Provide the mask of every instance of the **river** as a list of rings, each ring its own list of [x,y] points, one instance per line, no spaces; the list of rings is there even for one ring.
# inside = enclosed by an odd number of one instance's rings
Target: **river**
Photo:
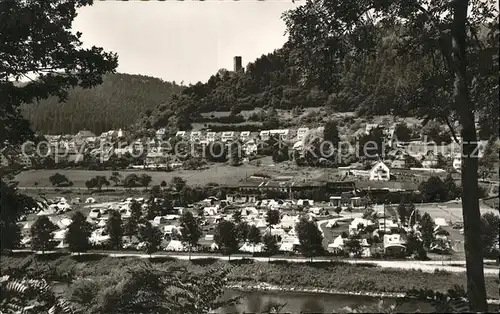
[[[280,313],[328,313],[337,312],[346,307],[356,308],[360,306],[367,306],[376,305],[381,299],[365,296],[343,295],[320,293],[288,292],[276,291],[242,291],[229,289],[224,293],[223,298],[227,299],[240,296],[239,304],[214,311],[218,314],[241,313],[257,313],[268,312],[270,305],[277,304],[283,304],[284,306]],[[427,305],[420,302],[410,301],[398,309],[398,312],[414,313],[417,309],[422,313],[432,313],[433,309]],[[55,291],[59,294],[64,294],[68,286],[67,284],[58,283],[53,285]],[[384,307],[395,303],[395,299],[384,299]]]
[[[365,306],[376,305],[381,299],[372,297],[341,295],[314,293],[286,292],[254,291],[245,291],[227,290],[224,296],[226,298],[241,296],[240,304],[217,310],[217,314],[242,313],[256,313],[267,312],[271,304],[285,304],[280,313],[328,313],[337,312],[346,307],[356,308],[360,306]],[[422,314],[426,312],[432,313],[433,309],[427,305],[411,301],[400,308],[398,308],[398,312],[414,313],[418,308]],[[387,299],[384,302],[384,307],[395,303],[395,300]],[[376,309],[371,309],[371,311],[376,311]]]

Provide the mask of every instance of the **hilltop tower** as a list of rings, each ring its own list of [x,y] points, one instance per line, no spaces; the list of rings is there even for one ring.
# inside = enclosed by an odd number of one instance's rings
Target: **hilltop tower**
[[[234,59],[234,67],[233,65],[234,72],[238,72],[241,71],[242,67],[242,57],[240,56],[235,56]]]

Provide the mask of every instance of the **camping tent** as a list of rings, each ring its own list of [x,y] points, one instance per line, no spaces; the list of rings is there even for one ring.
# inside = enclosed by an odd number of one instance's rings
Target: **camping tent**
[[[328,251],[331,251],[342,250],[344,246],[344,238],[340,237],[342,236],[340,235],[334,239],[333,243],[328,244]]]
[[[240,247],[240,251],[244,252],[248,252],[252,253],[257,252],[262,252],[263,248],[263,245],[261,244],[256,244],[256,245],[248,243],[245,243],[244,245]]]
[[[55,209],[53,207],[49,207],[44,209],[43,209],[37,213],[37,216],[52,215],[56,214],[55,213]]]
[[[55,247],[60,249],[64,248],[67,248],[69,245],[68,244],[63,241],[65,240],[61,240],[57,246]]]
[[[107,224],[107,219],[103,219],[101,218],[98,223],[97,226],[100,227],[105,227]]]
[[[68,231],[68,229],[62,229],[64,230],[59,230],[54,232],[53,237],[54,240],[61,241],[65,238],[65,236]]]
[[[169,244],[167,246],[165,250],[170,251],[182,251],[185,249],[184,246],[181,241],[175,240],[171,240]]]
[[[293,247],[294,247],[293,243],[282,243],[279,249],[279,251],[287,252],[291,252],[293,251]]]
[[[85,203],[89,204],[96,203],[96,200],[94,198],[90,197],[86,199]]]
[[[331,221],[330,219],[326,225],[327,228],[331,228],[338,227],[338,223],[337,220],[333,219]]]

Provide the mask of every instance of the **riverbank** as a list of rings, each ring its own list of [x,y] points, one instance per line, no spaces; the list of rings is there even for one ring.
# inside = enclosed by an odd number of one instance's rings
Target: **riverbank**
[[[71,253],[64,251],[51,251],[44,254],[49,258],[48,255],[63,256],[77,255],[80,256],[95,256],[119,258],[131,257],[141,259],[151,259],[162,260],[166,259],[189,260],[198,260],[215,259],[223,261],[250,260],[265,263],[273,262],[306,263],[311,259],[300,256],[283,256],[261,257],[253,256],[248,254],[244,255],[241,254],[228,256],[217,253],[205,254],[194,253],[190,255],[182,252],[160,252],[150,255],[137,251],[94,251],[82,253]],[[364,259],[359,259],[331,257],[314,257],[314,263],[327,263],[332,262],[336,263],[363,264],[370,266],[374,265],[383,268],[389,268],[415,270],[431,273],[438,271],[443,271],[461,273],[466,272],[465,261],[461,260],[435,260],[423,261],[406,259],[402,260]],[[484,272],[485,276],[499,276],[500,269],[497,261],[493,260],[484,260]],[[36,253],[31,250],[14,250],[12,255],[17,256],[25,256],[31,254],[41,254],[41,252]]]
[[[266,283],[274,289],[286,289],[292,291],[300,291],[309,289],[314,293],[320,293],[324,291],[331,293],[339,292],[354,295],[361,293],[369,293],[382,296],[386,295],[390,296],[402,294],[413,288],[440,291],[444,292],[456,285],[464,286],[466,279],[465,273],[455,273],[437,270],[433,274],[417,270],[407,270],[379,267],[373,264],[352,264],[341,262],[292,263],[284,261],[279,262],[261,263],[250,260],[236,260],[229,262],[213,258],[197,259],[192,261],[169,258],[158,258],[147,260],[130,257],[109,257],[92,255],[72,256],[42,256],[28,255],[26,256],[1,256],[1,264],[2,274],[7,274],[17,271],[24,273],[28,271],[44,274],[50,280],[66,282],[70,283],[78,278],[88,278],[106,276],[114,272],[122,272],[126,267],[140,263],[151,263],[163,269],[171,267],[185,267],[187,272],[202,273],[214,268],[226,267],[230,270],[227,277],[229,285],[251,288],[262,287],[261,283]],[[486,276],[486,283],[487,294],[489,299],[499,299],[498,276]]]
[[[329,289],[309,288],[305,287],[299,288],[274,285],[265,282],[254,285],[232,284],[227,286],[227,288],[238,291],[249,292],[255,291],[262,292],[282,292],[291,293],[314,294],[339,295],[346,296],[353,296],[374,298],[383,299],[400,299],[405,297],[406,293],[382,292],[358,291],[343,291],[335,289]],[[496,299],[488,299],[487,301],[489,305],[500,305],[500,300]]]

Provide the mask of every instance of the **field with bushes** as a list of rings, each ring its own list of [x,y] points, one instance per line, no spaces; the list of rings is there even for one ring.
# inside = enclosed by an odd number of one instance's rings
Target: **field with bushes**
[[[259,169],[250,165],[243,165],[238,167],[234,167],[225,165],[219,165],[203,170],[178,170],[169,172],[155,171],[118,171],[124,177],[130,174],[138,174],[136,175],[147,174],[153,178],[149,186],[158,185],[164,180],[168,183],[176,176],[182,177],[191,186],[203,186],[209,183],[214,182],[219,184],[228,183],[235,183]],[[40,170],[34,170],[24,171],[20,173],[15,177],[15,181],[19,182],[19,187],[53,187],[48,178],[56,173],[64,175],[74,183],[73,188],[85,188],[85,182],[98,175],[107,177],[111,176],[112,171],[80,170],[71,169],[69,170],[47,170],[44,169]]]
[[[253,285],[263,282],[288,288],[315,288],[332,289],[349,292],[404,292],[412,288],[446,291],[456,285],[464,286],[466,278],[464,273],[460,274],[444,272],[427,273],[416,270],[383,269],[370,264],[354,265],[340,262],[299,264],[282,262],[261,263],[244,260],[226,262],[213,259],[182,261],[166,257],[152,260],[159,268],[167,268],[171,266],[185,266],[189,272],[202,273],[211,268],[224,267],[230,267],[228,278],[229,284]],[[50,280],[68,282],[78,278],[96,278],[107,275],[113,272],[121,272],[129,266],[146,261],[133,258],[123,258],[105,257],[96,255],[76,256],[49,256],[20,255],[16,256],[1,256],[1,270],[3,275],[17,270],[24,273],[28,270],[45,274]],[[499,299],[498,287],[499,279],[494,277],[486,277],[486,286],[489,299]]]

